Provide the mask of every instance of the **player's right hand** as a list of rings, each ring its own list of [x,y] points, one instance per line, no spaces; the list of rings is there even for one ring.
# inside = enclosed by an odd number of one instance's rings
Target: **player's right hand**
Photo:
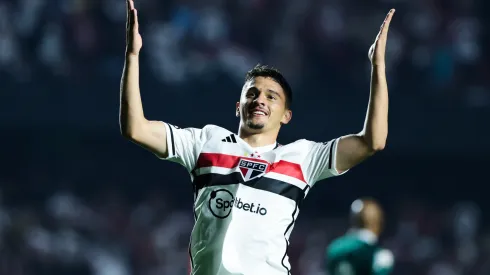
[[[137,11],[134,6],[134,0],[126,0],[127,4],[127,10],[126,33],[126,55],[138,55],[142,47],[142,40],[141,36],[139,32],[138,20]]]
[[[391,9],[387,15],[383,23],[380,28],[380,30],[373,44],[370,48],[368,54],[370,60],[373,65],[380,65],[385,66],[385,54],[387,41],[387,37],[390,24],[392,18],[395,12],[395,9]]]

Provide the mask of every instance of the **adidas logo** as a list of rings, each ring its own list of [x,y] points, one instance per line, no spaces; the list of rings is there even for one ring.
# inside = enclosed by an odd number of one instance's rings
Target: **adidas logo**
[[[222,143],[223,142],[237,143],[237,142],[234,134],[230,134],[232,135],[225,137],[227,138],[222,139]]]

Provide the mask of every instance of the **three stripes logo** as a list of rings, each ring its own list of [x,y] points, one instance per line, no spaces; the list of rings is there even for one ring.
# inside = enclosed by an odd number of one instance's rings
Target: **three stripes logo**
[[[237,143],[236,139],[234,134],[230,134],[232,135],[228,136],[220,141],[224,142],[233,143]]]

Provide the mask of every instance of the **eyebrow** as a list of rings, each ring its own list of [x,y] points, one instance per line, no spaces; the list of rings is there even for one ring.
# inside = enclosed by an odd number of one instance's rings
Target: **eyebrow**
[[[280,93],[276,91],[271,89],[267,89],[267,92],[277,95],[277,96],[282,98],[281,94]],[[259,89],[257,87],[253,86],[251,88],[250,86],[247,90],[247,92],[252,91],[259,91]]]

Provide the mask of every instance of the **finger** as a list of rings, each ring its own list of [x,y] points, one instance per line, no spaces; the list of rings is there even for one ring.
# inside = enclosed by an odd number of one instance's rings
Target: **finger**
[[[391,9],[387,15],[381,27],[380,33],[387,33],[388,30],[390,25],[391,20],[395,12],[395,9]]]
[[[137,11],[138,10],[134,9],[130,11],[129,25],[128,32],[138,33],[139,27],[137,16]]]
[[[129,29],[130,13],[131,9],[130,8],[130,0],[126,0],[126,16],[127,14],[126,23],[126,28]]]
[[[129,1],[130,9],[131,10],[135,9],[134,8],[134,1],[132,0],[127,0]]]
[[[130,10],[129,13],[129,26],[128,30],[132,30],[134,26],[134,10]]]
[[[137,10],[135,8],[133,11],[133,31],[138,32],[139,27],[138,20]]]

